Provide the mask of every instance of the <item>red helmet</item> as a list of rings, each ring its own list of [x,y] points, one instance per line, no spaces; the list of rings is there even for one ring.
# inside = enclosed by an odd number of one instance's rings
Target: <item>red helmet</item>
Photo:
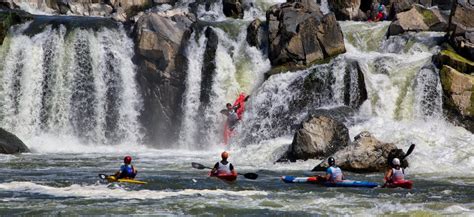
[[[125,156],[124,159],[124,163],[126,164],[130,164],[132,160],[131,156]]]
[[[223,159],[227,159],[229,155],[228,152],[225,151],[221,153],[222,160]]]

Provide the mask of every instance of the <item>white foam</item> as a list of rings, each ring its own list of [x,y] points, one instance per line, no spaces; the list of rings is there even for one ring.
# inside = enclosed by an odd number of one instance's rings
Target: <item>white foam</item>
[[[205,189],[201,190],[193,189],[187,189],[175,191],[167,190],[158,191],[150,190],[145,190],[131,191],[119,188],[110,189],[105,185],[80,185],[76,184],[66,187],[53,187],[45,185],[42,185],[30,182],[10,182],[0,184],[1,191],[22,192],[50,195],[57,197],[78,197],[90,199],[106,199],[108,198],[128,200],[133,199],[145,200],[150,199],[160,199],[172,197],[185,196],[236,196],[245,197],[258,195],[263,196],[267,195],[267,193],[263,191],[259,191],[245,190],[241,191],[213,190]]]

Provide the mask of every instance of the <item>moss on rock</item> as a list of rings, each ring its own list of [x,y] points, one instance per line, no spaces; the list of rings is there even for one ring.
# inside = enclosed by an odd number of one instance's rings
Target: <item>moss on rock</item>
[[[470,74],[474,73],[474,62],[467,59],[463,57],[455,52],[451,50],[442,50],[436,58],[436,62],[437,61],[439,65],[447,65],[453,68],[462,73],[466,74]]]

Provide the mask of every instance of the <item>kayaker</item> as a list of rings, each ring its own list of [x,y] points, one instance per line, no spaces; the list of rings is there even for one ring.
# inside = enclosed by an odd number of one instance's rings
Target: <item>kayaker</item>
[[[125,156],[124,159],[124,163],[120,168],[120,170],[116,172],[114,176],[118,179],[134,179],[138,171],[134,168],[131,164],[132,159],[131,156]]]
[[[328,158],[328,164],[331,166],[326,169],[326,175],[324,178],[326,181],[331,182],[339,182],[343,180],[344,178],[344,176],[341,169],[335,165],[335,160],[333,157],[329,157],[331,158]]]
[[[227,125],[230,130],[233,130],[239,121],[239,118],[237,114],[237,110],[239,109],[240,105],[240,104],[234,107],[231,103],[227,103],[225,112],[222,113],[227,116]]]
[[[391,168],[390,168],[386,171],[384,179],[385,179],[386,184],[404,180],[404,172],[403,168],[401,168],[400,160],[398,158],[394,158],[392,161],[392,163]]]
[[[228,152],[225,151],[221,153],[221,156],[222,160],[216,163],[211,171],[211,175],[215,176],[222,175],[235,175],[237,174],[235,170],[234,169],[233,165],[229,162],[227,160],[229,156]]]

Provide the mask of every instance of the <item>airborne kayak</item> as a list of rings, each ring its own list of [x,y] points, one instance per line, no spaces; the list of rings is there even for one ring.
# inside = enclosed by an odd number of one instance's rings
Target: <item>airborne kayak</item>
[[[396,181],[391,183],[387,183],[385,186],[385,187],[390,188],[396,188],[398,187],[408,189],[412,189],[413,185],[413,181],[409,180],[399,180],[401,181]]]
[[[237,174],[229,174],[231,175],[226,174],[212,175],[209,173],[210,178],[211,177],[215,177],[225,181],[233,182],[234,181],[237,179]]]
[[[108,181],[109,182],[116,182],[123,183],[140,184],[147,184],[147,182],[131,179],[117,179],[115,176],[111,175],[106,175],[100,174],[99,177]]]
[[[286,176],[282,176],[281,179],[286,183],[309,183],[322,185],[326,187],[356,187],[373,188],[378,186],[378,184],[373,182],[364,181],[344,180],[340,182],[327,182],[322,180],[321,181],[319,177],[302,177]]]

